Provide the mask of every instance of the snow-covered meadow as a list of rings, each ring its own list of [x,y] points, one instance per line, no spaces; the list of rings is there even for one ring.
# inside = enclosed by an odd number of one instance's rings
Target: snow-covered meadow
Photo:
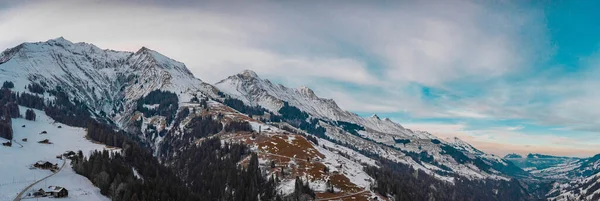
[[[13,119],[14,142],[12,147],[0,146],[0,200],[13,200],[18,193],[31,184],[38,180],[51,174],[50,170],[31,169],[32,165],[38,161],[48,161],[55,164],[62,165],[62,160],[55,158],[66,151],[75,151],[82,150],[86,156],[92,151],[105,149],[105,146],[93,143],[85,138],[86,129],[67,126],[56,122],[39,110],[34,110],[36,114],[36,121],[29,121],[22,118]],[[94,187],[88,179],[75,173],[71,168],[69,161],[67,163],[61,172],[33,186],[29,191],[52,185],[65,187],[69,192],[69,196],[68,200],[107,200],[109,199],[101,195],[98,188]],[[37,142],[47,138],[52,144],[42,144]],[[26,107],[20,107],[20,111],[22,115],[25,113]],[[1,143],[8,141],[0,138]],[[48,134],[39,134],[45,130]],[[22,141],[23,138],[27,138],[27,142]]]

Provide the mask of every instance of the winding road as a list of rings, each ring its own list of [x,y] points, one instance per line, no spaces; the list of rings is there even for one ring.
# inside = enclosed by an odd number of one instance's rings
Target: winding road
[[[12,143],[18,144],[20,147],[21,148],[25,147],[20,143],[14,140],[12,140]]]
[[[66,159],[63,159],[63,163],[59,170],[37,181],[31,184],[21,191],[16,197],[13,201],[19,201],[21,200],[24,193],[33,186],[46,179],[52,176],[53,176],[61,171],[64,167],[66,163]]]

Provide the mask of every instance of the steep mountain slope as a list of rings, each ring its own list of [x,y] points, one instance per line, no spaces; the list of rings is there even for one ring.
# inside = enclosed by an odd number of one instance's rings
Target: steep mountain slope
[[[315,95],[313,91],[305,87],[293,89],[261,79],[256,73],[247,70],[235,75],[231,76],[215,84],[217,88],[233,97],[242,101],[247,105],[263,107],[275,114],[289,113],[295,108],[308,114],[308,118],[302,117],[296,120],[312,122],[318,121],[318,125],[310,125],[323,127],[327,130],[322,137],[330,139],[339,143],[351,145],[353,148],[399,162],[407,164],[452,182],[453,177],[447,177],[448,174],[456,174],[470,178],[484,178],[507,179],[507,176],[516,176],[527,177],[528,174],[510,163],[498,157],[483,153],[457,138],[444,141],[426,132],[412,131],[388,119],[381,120],[377,115],[367,118],[363,118],[355,114],[341,109],[333,100],[320,98]]]

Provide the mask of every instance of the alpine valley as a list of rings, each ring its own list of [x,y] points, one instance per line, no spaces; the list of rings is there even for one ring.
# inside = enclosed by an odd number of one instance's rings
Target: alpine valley
[[[0,147],[0,200],[17,200],[35,197],[35,193],[49,186],[61,186],[70,191],[65,199],[76,200],[343,200],[504,200],[508,201],[531,200],[600,200],[600,155],[588,158],[554,158],[542,155],[530,155],[532,160],[514,155],[504,158],[486,153],[457,138],[443,139],[427,132],[407,129],[398,123],[376,115],[366,118],[340,108],[334,100],[318,97],[309,87],[289,88],[262,78],[251,70],[246,70],[211,85],[195,77],[184,64],[145,47],[133,52],[106,50],[87,43],[73,43],[61,37],[43,42],[24,43],[0,53],[0,80],[3,84],[0,102],[0,136],[5,146]],[[46,170],[37,165],[37,161],[48,161],[58,167]],[[47,196],[40,199],[55,199]]]

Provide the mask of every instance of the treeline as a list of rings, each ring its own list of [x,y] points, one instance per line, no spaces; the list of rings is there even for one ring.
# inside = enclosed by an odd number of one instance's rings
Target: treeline
[[[507,200],[518,201],[533,200],[519,182],[513,179],[509,181],[488,179],[482,180],[472,180],[461,177],[457,175],[452,175],[455,179],[453,184],[442,181],[422,171],[413,169],[409,166],[384,159],[380,159],[380,168],[371,166],[364,168],[365,172],[375,179],[375,183],[372,187],[378,194],[393,196],[395,201],[430,200],[479,200],[500,201]]]

